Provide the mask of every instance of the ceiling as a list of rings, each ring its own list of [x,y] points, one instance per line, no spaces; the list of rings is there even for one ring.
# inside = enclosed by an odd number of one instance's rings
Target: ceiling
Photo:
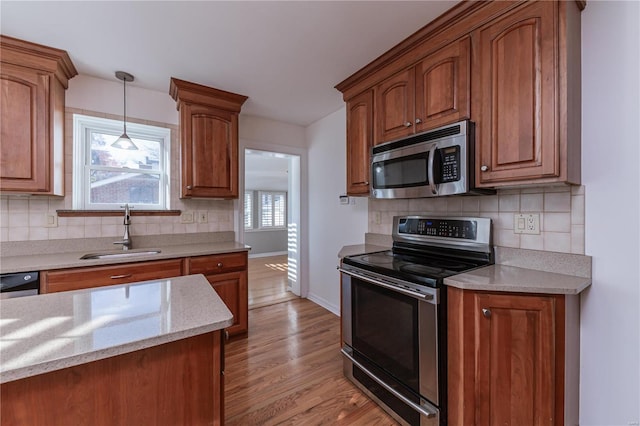
[[[248,190],[270,190],[287,191],[288,183],[289,155],[253,150],[245,150],[245,188]]]
[[[337,110],[343,105],[341,95],[334,86],[373,60],[455,4],[455,0],[441,1],[186,1],[0,1],[0,27],[3,34],[66,50],[80,74],[113,80],[115,70],[124,70],[136,76],[133,85],[168,93],[170,76],[249,96],[243,107],[243,113],[305,126]]]

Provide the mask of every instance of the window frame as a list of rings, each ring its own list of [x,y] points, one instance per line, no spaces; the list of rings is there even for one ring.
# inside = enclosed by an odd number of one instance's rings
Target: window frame
[[[268,191],[258,191],[258,229],[263,230],[286,230],[288,225],[287,204],[288,206],[288,196],[286,191]],[[273,210],[272,218],[272,225],[269,226],[264,226],[263,221],[263,205],[262,198],[263,194],[280,195],[284,196],[284,224],[281,226],[277,226],[273,225],[275,221],[275,207],[273,202],[271,203]]]
[[[90,147],[90,132],[97,132],[121,136],[123,121],[78,114],[73,114],[73,177],[72,206],[74,210],[113,210],[120,207],[119,203],[114,204],[90,203],[90,172],[100,168],[92,167],[89,161]],[[157,140],[160,145],[159,166],[158,170],[133,169],[135,173],[156,175],[160,176],[158,200],[158,204],[146,204],[128,203],[130,207],[140,210],[170,210],[170,174],[171,128],[127,122],[127,133],[131,138],[151,140]],[[115,171],[124,169],[112,168],[107,168]]]
[[[255,230],[254,223],[254,190],[244,190],[244,209],[243,216],[244,218],[243,225],[245,232]],[[249,213],[250,227],[247,227],[246,220],[247,222],[247,196],[249,196],[250,201],[249,205],[250,209]]]

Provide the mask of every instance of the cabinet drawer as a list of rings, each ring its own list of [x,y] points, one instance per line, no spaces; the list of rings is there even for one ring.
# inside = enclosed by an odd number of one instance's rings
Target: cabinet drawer
[[[97,267],[92,267],[47,271],[42,272],[41,293],[47,293],[103,286],[174,277],[182,275],[182,259],[173,259],[171,260],[144,262]]]
[[[189,259],[189,274],[202,274],[223,273],[237,271],[244,271],[247,267],[247,252],[239,252],[237,253],[231,253],[193,257]]]

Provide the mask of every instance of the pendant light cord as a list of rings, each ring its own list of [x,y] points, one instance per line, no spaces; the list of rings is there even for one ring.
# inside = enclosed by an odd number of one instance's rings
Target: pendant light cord
[[[123,90],[124,108],[124,133],[127,134],[126,127],[127,120],[126,119],[126,78],[124,78],[123,81]]]

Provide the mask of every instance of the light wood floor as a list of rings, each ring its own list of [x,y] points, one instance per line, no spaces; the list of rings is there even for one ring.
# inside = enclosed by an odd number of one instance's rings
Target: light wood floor
[[[287,255],[276,256],[257,258],[250,258],[248,261],[248,305],[249,309],[270,305],[298,298],[297,296],[287,290],[287,282],[288,264]]]
[[[230,341],[226,347],[225,366],[225,416],[227,425],[395,425],[397,423],[342,376],[342,357],[339,352],[339,318],[323,308],[305,299],[298,299],[261,308],[249,311],[249,338]]]

